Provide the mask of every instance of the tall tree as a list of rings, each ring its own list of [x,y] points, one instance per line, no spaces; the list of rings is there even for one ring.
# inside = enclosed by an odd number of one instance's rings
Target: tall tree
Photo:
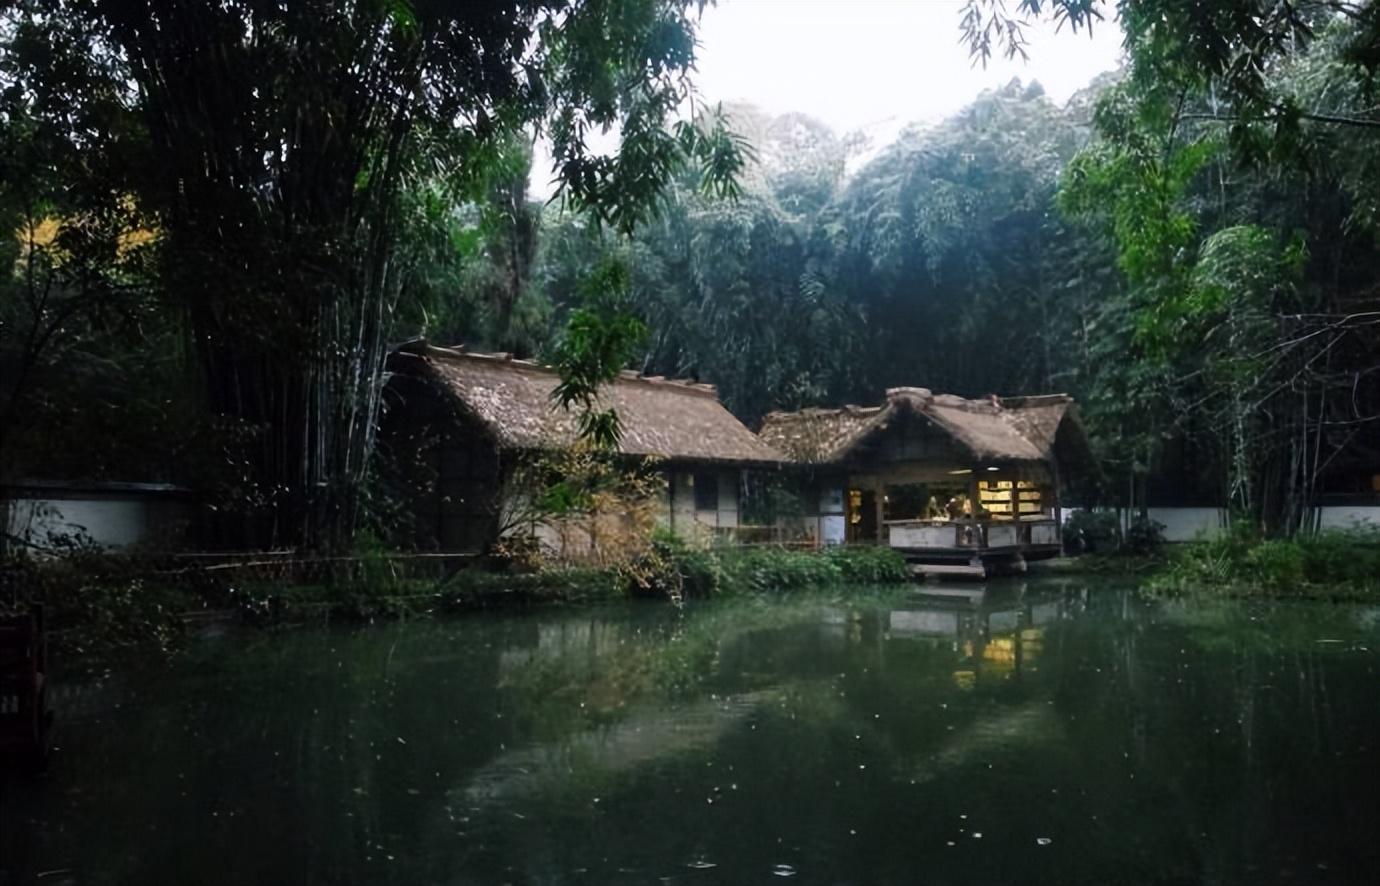
[[[394,311],[409,282],[405,234],[417,220],[405,195],[440,181],[464,190],[498,154],[503,143],[529,127],[545,128],[552,140],[566,202],[607,224],[629,230],[655,209],[656,197],[682,161],[697,157],[710,187],[726,187],[739,162],[733,139],[674,116],[693,95],[694,23],[701,5],[687,0],[520,0],[486,3],[303,0],[299,3],[63,0],[20,3],[5,15],[7,29],[42,29],[52,19],[95,23],[68,51],[106,69],[115,92],[139,113],[159,171],[139,198],[161,219],[164,285],[184,306],[210,409],[259,429],[247,468],[273,519],[252,522],[249,541],[339,548],[352,536],[370,463],[383,366]],[[622,145],[614,155],[601,155],[587,147],[590,132],[618,126]],[[79,106],[88,95],[77,91],[68,98]]]
[[[1190,50],[1173,69],[1160,42],[1192,37],[1133,20],[1128,27],[1151,45],[1132,48],[1132,75],[1100,98],[1095,117],[1098,139],[1073,161],[1064,177],[1063,208],[1076,216],[1098,219],[1113,236],[1128,286],[1122,312],[1123,358],[1102,367],[1097,389],[1121,394],[1121,440],[1132,450],[1131,473],[1144,476],[1167,442],[1195,440],[1221,475],[1220,502],[1266,531],[1290,533],[1306,524],[1322,473],[1353,441],[1356,429],[1380,418],[1380,397],[1369,367],[1375,363],[1380,302],[1361,268],[1376,268],[1373,187],[1359,171],[1371,165],[1380,130],[1367,127],[1376,109],[1356,107],[1341,121],[1328,114],[1291,112],[1320,80],[1332,82],[1336,99],[1358,95],[1369,75],[1354,50],[1365,39],[1366,15],[1324,17],[1315,9],[1307,49],[1255,43],[1228,28],[1220,33],[1221,50],[1236,59],[1261,59],[1276,75],[1269,84],[1212,66]]]

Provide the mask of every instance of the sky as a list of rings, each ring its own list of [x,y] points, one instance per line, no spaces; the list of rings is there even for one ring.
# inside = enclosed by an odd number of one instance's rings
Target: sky
[[[1117,67],[1121,53],[1121,32],[1114,22],[1103,22],[1091,33],[1055,32],[1053,25],[1032,25],[1027,31],[1029,62],[994,56],[986,67],[974,66],[960,41],[959,16],[963,0],[723,0],[705,10],[700,24],[697,85],[704,101],[746,101],[774,113],[797,111],[818,118],[842,134],[862,130],[879,142],[889,142],[906,123],[937,121],[961,109],[985,89],[999,87],[1015,77],[1038,80],[1053,100],[1062,102],[1098,74]],[[541,198],[550,194],[544,180],[549,157],[539,146],[532,179],[533,196]],[[617,144],[611,136],[608,149]]]

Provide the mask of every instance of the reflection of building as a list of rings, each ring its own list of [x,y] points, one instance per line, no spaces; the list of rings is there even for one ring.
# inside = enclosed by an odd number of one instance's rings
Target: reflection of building
[[[942,595],[889,612],[888,636],[897,639],[919,639],[950,644],[959,657],[958,666],[953,675],[956,685],[963,689],[973,688],[982,676],[1005,678],[1032,667],[1042,652],[1045,626],[1070,614],[1070,604],[1059,597],[1025,599],[1019,594],[1006,593],[993,597],[984,590],[965,592],[947,591]]]
[[[883,404],[871,408],[811,409],[793,413],[771,413],[760,434],[774,448],[813,468],[825,524],[824,502],[835,502],[849,542],[883,542],[903,552],[917,572],[984,575],[993,564],[1023,567],[1026,559],[1056,556],[1061,544],[1058,514],[1060,486],[1075,472],[1092,470],[1086,440],[1071,399],[1064,395],[976,400],[933,394],[924,388],[892,388]]]

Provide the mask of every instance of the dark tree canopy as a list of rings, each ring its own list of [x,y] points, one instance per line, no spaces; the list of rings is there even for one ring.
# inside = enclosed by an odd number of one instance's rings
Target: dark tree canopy
[[[347,541],[360,519],[385,355],[396,312],[413,287],[419,233],[436,221],[435,203],[479,198],[511,140],[538,129],[551,136],[564,202],[598,221],[628,231],[655,211],[662,188],[687,160],[695,160],[705,189],[728,194],[739,162],[738,143],[724,131],[675,116],[694,96],[689,78],[699,3],[650,0],[542,0],[502,3],[400,2],[113,2],[69,0],[56,3],[20,2],[4,14],[3,29],[10,46],[49,49],[24,53],[5,73],[8,128],[55,100],[70,109],[66,118],[49,118],[76,152],[89,149],[83,118],[107,106],[135,132],[112,150],[142,149],[129,175],[115,185],[158,223],[161,287],[181,308],[210,411],[245,428],[241,501],[276,516],[267,530],[254,512],[247,515],[258,544],[283,539],[330,546]],[[589,134],[612,126],[620,131],[620,150],[603,156],[588,148]],[[99,124],[99,137],[120,138]]]

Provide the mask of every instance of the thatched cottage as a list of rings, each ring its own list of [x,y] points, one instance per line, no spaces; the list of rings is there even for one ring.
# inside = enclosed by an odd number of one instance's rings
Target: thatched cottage
[[[386,389],[381,445],[395,457],[390,462],[411,474],[413,520],[418,548],[448,552],[481,551],[502,531],[503,514],[512,501],[514,469],[533,455],[570,446],[577,439],[575,415],[553,406],[552,393],[560,378],[549,368],[500,354],[481,354],[414,343],[397,350],[390,359],[391,376]],[[735,418],[719,401],[714,386],[625,372],[600,392],[601,406],[615,408],[623,428],[619,454],[628,461],[650,462],[664,475],[666,491],[661,522],[681,534],[728,534],[740,524],[740,500],[746,470],[779,468],[784,457]],[[533,533],[543,536],[543,526],[532,526]]]
[[[868,542],[888,544],[903,551],[920,572],[984,573],[993,563],[1023,566],[1026,559],[1053,556],[1060,550],[1059,492],[1070,472],[1090,464],[1086,440],[1071,397],[1058,395],[971,400],[912,387],[889,388],[881,405],[769,413],[759,434],[766,443],[808,469],[818,509],[807,521],[823,543]]]

